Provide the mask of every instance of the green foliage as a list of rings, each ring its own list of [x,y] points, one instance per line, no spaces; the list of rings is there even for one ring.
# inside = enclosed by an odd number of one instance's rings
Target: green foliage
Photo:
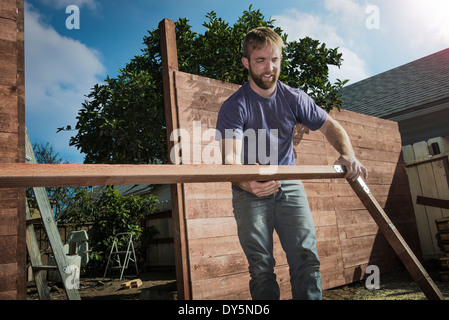
[[[153,214],[157,200],[156,196],[150,196],[144,197],[131,195],[127,196],[121,195],[112,185],[105,188],[97,188],[90,191],[81,191],[76,196],[76,204],[70,208],[70,222],[84,223],[85,222],[92,222],[93,226],[89,231],[89,244],[93,251],[89,254],[90,260],[86,267],[87,271],[91,273],[98,274],[104,271],[112,244],[114,236],[120,232],[131,232],[135,241],[141,244],[141,248],[145,248],[152,244],[152,239],[159,232],[154,228],[146,228],[144,231],[141,225],[141,220],[146,215]]]
[[[108,77],[103,85],[96,85],[92,90],[79,113],[76,128],[78,132],[70,141],[70,145],[75,146],[86,154],[85,163],[144,163],[167,162],[168,158],[163,98],[159,37],[159,29],[153,29],[144,38],[144,47],[141,54],[134,57],[120,72],[117,78],[112,79]],[[267,20],[259,10],[253,10],[251,5],[232,26],[213,12],[206,14],[207,21],[203,23],[205,30],[202,34],[193,31],[186,18],[180,18],[176,23],[176,31],[179,69],[182,71],[237,84],[244,84],[248,79],[247,70],[241,65],[242,43],[247,32],[256,27],[265,26],[273,28],[286,42],[280,79],[291,86],[301,88],[313,98],[327,111],[340,107],[342,103],[338,93],[347,80],[330,83],[328,65],[340,66],[343,60],[338,48],[329,49],[318,41],[308,38],[287,42],[287,35],[279,28],[274,26],[274,20]],[[68,127],[59,130],[67,130],[72,128]]]
[[[332,49],[328,49],[325,44],[320,44],[319,40],[314,40],[309,37],[306,37],[297,41],[288,42],[284,51],[284,71],[281,80],[293,87],[298,87],[314,98],[317,104],[329,112],[335,107],[339,109],[343,102],[339,96],[338,92],[349,80],[340,81],[338,78],[336,83],[331,84],[329,80],[329,69],[328,65],[333,65],[340,67],[343,61],[341,53],[338,53],[338,48]]]

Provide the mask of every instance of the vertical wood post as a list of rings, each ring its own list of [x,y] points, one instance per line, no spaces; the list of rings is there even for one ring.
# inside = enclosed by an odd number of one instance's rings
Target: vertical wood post
[[[174,130],[179,128],[178,116],[175,95],[174,72],[178,70],[178,63],[175,26],[175,22],[164,18],[159,24],[163,85],[168,148],[169,156],[174,145],[174,141],[170,141],[170,135]],[[174,239],[175,259],[176,272],[178,295],[178,299],[183,300],[191,300],[191,289],[188,252],[184,209],[183,200],[183,184],[173,184],[171,187],[172,212]],[[180,164],[180,159],[177,154],[175,159],[170,159],[173,164]]]
[[[24,0],[2,0],[0,7],[0,60],[0,163],[25,163],[25,144],[24,61]],[[0,190],[0,300],[26,299],[26,225],[25,188],[10,188]]]

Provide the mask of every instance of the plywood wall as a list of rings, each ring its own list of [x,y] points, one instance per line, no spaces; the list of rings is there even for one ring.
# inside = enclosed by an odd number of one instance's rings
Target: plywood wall
[[[0,163],[25,162],[25,128],[24,105],[24,29],[23,0],[2,0],[0,6]],[[26,255],[25,232],[25,210],[24,189],[2,189],[0,191],[0,300],[11,299],[26,299]]]
[[[238,242],[236,225],[233,216],[231,200],[231,183],[207,183],[203,184],[183,184],[179,193],[182,213],[173,214],[183,220],[176,223],[181,227],[180,233],[185,250],[183,257],[184,286],[188,286],[188,297],[194,299],[250,299],[248,284],[249,278],[247,261]],[[368,265],[377,265],[382,273],[399,266],[399,259],[379,232],[376,224],[345,180],[329,180],[304,181],[315,223],[317,236],[317,246],[322,265],[322,287],[326,289],[357,281],[365,277],[365,270]],[[401,140],[397,123],[342,110],[331,113],[346,129],[353,143],[357,156],[369,170],[369,177],[366,182],[376,198],[417,255],[421,255],[407,178],[401,154]],[[207,129],[214,129],[220,106],[239,86],[180,72],[174,71],[176,111],[171,114],[177,118],[177,125],[189,133],[192,152],[189,163],[199,162],[193,155],[211,150],[212,141],[206,133],[202,139],[194,139],[193,131],[205,133]],[[295,133],[294,146],[298,165],[333,165],[338,155],[320,132],[311,132],[299,125]],[[291,298],[288,268],[285,255],[275,234],[275,256],[277,264],[275,269],[281,289],[281,299]]]

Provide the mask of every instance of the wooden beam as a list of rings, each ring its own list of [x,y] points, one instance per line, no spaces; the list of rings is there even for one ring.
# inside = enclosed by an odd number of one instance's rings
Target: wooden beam
[[[356,181],[347,180],[352,188],[377,224],[380,230],[409,272],[415,281],[429,300],[444,300],[444,297],[413,252],[382,208],[372,194],[367,186],[361,178]]]
[[[427,206],[437,207],[438,208],[449,209],[449,200],[440,199],[428,197],[421,196],[417,196],[417,200],[416,203],[419,204]]]
[[[178,71],[178,63],[176,39],[175,24],[172,20],[164,19],[159,24],[161,55],[162,73],[163,85],[164,101],[165,117],[166,121],[168,150],[172,150],[175,142],[170,140],[171,133],[179,127],[177,109],[175,98],[175,94],[174,71]],[[179,164],[177,161],[173,164]]]
[[[191,183],[206,182],[223,182],[257,180],[269,180],[320,179],[343,178],[345,173],[336,171],[333,166],[272,166],[230,165],[134,165],[118,164],[114,165],[92,164],[23,164],[11,163],[9,164],[0,164],[0,188],[21,187],[83,186],[118,185]]]
[[[168,150],[172,150],[176,141],[171,141],[170,136],[173,131],[179,128],[179,119],[176,101],[174,72],[178,70],[178,62],[176,36],[176,27],[173,20],[164,19],[159,23],[160,41],[162,72],[165,116],[166,120],[166,129]],[[189,259],[188,241],[186,232],[184,206],[183,191],[183,185],[178,183],[170,185],[172,203],[173,219],[174,246],[176,265],[176,272],[178,295],[178,299],[183,300],[191,300],[191,289]],[[173,159],[169,159],[175,164],[180,164],[180,157],[178,156]]]

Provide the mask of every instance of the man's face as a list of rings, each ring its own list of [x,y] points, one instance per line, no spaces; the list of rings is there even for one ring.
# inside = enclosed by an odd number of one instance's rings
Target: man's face
[[[259,50],[254,50],[251,54],[250,59],[242,58],[242,62],[249,72],[250,78],[258,88],[269,91],[274,90],[275,85],[279,77],[280,73],[280,66],[282,58],[281,52],[280,48],[276,46],[272,47],[269,44],[267,47]]]

